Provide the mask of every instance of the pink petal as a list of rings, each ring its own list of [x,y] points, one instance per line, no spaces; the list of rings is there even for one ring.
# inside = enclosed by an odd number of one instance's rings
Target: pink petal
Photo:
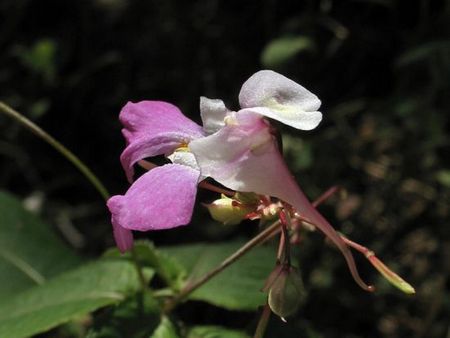
[[[315,128],[320,122],[322,118],[322,114],[318,111],[321,103],[317,96],[310,92],[302,86],[282,75],[269,70],[262,70],[251,76],[242,86],[239,96],[239,101],[242,108],[253,108],[249,110],[262,115],[277,120],[285,124],[301,130],[309,130]]]
[[[146,173],[133,183],[125,195],[116,195],[109,199],[107,203],[108,207],[112,214],[112,218],[117,226],[125,229],[143,231],[168,229],[187,224],[190,222],[195,201],[198,179],[200,174],[199,171],[186,166],[175,164],[168,164],[163,166],[155,168]]]
[[[133,172],[133,165],[138,161],[147,157],[163,154],[174,151],[179,145],[189,143],[190,140],[200,137],[204,135],[202,128],[194,122],[184,116],[178,108],[170,103],[158,101],[143,101],[136,103],[128,102],[123,108],[119,116],[120,120],[124,127],[122,132],[127,142],[127,146],[121,156],[121,161],[129,181],[132,181]]]
[[[342,252],[350,268],[351,273],[359,285],[368,290],[368,287],[358,275],[352,255],[349,249],[334,229],[311,204],[301,190],[290,173],[269,132],[268,126],[260,118],[258,123],[245,121],[249,116],[244,117],[238,113],[238,125],[228,125],[215,134],[204,138],[191,141],[190,148],[196,157],[199,166],[203,175],[211,177],[225,186],[234,190],[245,192],[251,192],[276,197],[292,205],[301,215],[304,219],[317,226],[325,235],[329,237]]]

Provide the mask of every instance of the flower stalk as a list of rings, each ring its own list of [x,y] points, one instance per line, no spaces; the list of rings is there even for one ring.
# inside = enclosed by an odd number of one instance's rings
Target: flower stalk
[[[106,201],[110,195],[105,187],[94,173],[73,153],[58,141],[33,122],[26,117],[0,100],[0,112],[16,121],[53,147],[57,151],[73,164],[88,180],[95,188]]]

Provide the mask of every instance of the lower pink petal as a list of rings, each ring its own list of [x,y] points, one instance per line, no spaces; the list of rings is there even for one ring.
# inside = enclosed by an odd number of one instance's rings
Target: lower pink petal
[[[200,175],[199,171],[186,166],[174,164],[168,164],[151,170],[135,181],[125,195],[120,195],[114,196],[108,200],[107,205],[112,214],[112,218],[117,225],[125,229],[143,231],[168,229],[188,224],[191,219],[196,195],[198,179]]]

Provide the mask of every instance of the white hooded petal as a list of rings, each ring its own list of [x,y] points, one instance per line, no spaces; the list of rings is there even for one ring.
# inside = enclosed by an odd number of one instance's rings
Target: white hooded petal
[[[321,103],[317,96],[310,92],[302,86],[282,75],[270,70],[262,70],[251,76],[242,86],[239,96],[239,101],[242,108],[253,112],[279,121],[294,128],[304,130],[310,130],[315,128],[320,122],[322,118],[322,114],[318,111]]]

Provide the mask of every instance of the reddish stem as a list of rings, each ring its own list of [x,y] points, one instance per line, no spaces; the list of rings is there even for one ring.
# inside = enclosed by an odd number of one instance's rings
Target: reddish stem
[[[313,206],[316,207],[324,202],[341,189],[337,186],[334,186],[330,188],[321,195],[314,201],[312,203]]]

